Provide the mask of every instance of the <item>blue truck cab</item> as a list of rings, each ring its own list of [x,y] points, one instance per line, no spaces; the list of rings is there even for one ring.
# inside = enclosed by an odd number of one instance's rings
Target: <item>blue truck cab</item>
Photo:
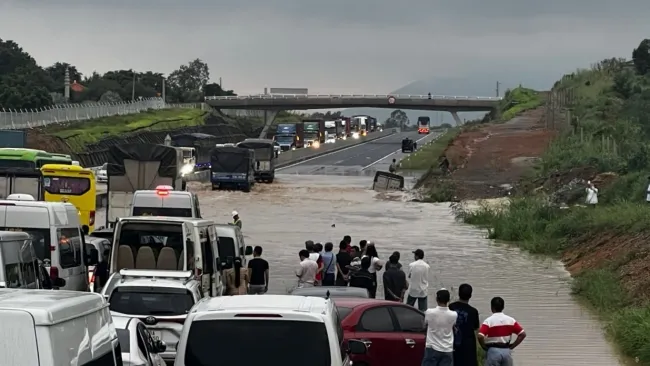
[[[237,147],[223,146],[212,148],[211,155],[211,161],[210,178],[212,186],[212,190],[222,189],[223,188],[240,189],[245,192],[249,192],[255,182],[255,152],[249,149]]]

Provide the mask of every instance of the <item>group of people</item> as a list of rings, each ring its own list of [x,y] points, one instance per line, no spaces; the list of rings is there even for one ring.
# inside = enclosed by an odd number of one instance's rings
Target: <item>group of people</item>
[[[256,246],[253,251],[253,258],[248,261],[248,265],[244,268],[240,258],[235,258],[231,261],[226,261],[223,274],[224,292],[228,296],[251,294],[264,294],[268,291],[269,279],[269,271],[270,269],[268,261],[262,258],[263,250],[261,246]]]
[[[374,243],[361,240],[358,246],[353,246],[351,237],[346,235],[339,244],[338,254],[333,254],[333,245],[330,241],[324,245],[308,240],[305,244],[305,248],[299,252],[300,265],[296,271],[299,287],[320,286],[345,286],[358,287],[367,289],[370,297],[375,299],[377,287],[377,273],[385,266],[383,276],[384,298],[391,301],[404,302],[417,308],[425,314],[425,324],[427,328],[426,345],[422,366],[477,366],[477,341],[486,352],[486,366],[509,366],[513,365],[510,351],[518,346],[526,336],[525,331],[517,321],[504,313],[505,301],[498,296],[491,300],[492,315],[481,324],[478,311],[469,304],[473,290],[470,284],[462,284],[459,288],[458,301],[451,303],[451,293],[444,288],[436,292],[436,308],[429,308],[428,299],[430,266],[424,260],[425,254],[422,249],[413,250],[414,259],[405,272],[402,268],[399,252],[393,252],[386,262],[380,260]],[[511,335],[517,336],[511,343]]]

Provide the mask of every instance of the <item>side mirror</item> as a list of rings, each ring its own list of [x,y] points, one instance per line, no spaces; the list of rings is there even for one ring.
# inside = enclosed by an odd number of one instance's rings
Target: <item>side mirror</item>
[[[251,255],[253,254],[253,250],[252,246],[246,246],[245,250],[245,254],[246,256]]]
[[[54,279],[53,278],[53,283],[54,289],[57,289],[65,286],[66,284],[66,283],[65,279],[58,277]]]
[[[155,353],[162,353],[166,351],[166,343],[163,341],[159,340],[155,340],[154,345],[155,350],[154,348]]]
[[[350,354],[355,355],[366,354],[368,350],[368,348],[365,342],[358,340],[349,340],[348,343],[348,348],[347,353]]]
[[[85,265],[88,266],[95,266],[98,264],[99,260],[98,261],[99,255],[98,250],[93,248],[90,251],[85,257],[86,261]]]

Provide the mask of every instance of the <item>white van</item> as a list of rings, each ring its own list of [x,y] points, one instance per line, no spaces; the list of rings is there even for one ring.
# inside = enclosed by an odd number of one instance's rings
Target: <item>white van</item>
[[[131,216],[169,216],[178,217],[201,218],[200,206],[198,198],[196,194],[191,192],[174,190],[172,186],[157,186],[155,190],[138,190],[134,192],[131,207]]]
[[[18,232],[0,231],[0,288],[46,289],[51,289],[54,287],[61,287],[65,285],[65,281],[59,277],[55,284],[53,285],[48,273],[38,259],[33,248],[31,238],[29,234],[22,232]]]
[[[3,328],[0,343],[2,365],[21,366],[49,366],[72,365],[95,366],[123,366],[121,350],[116,331],[106,302],[100,294],[64,291],[0,289],[0,322]]]
[[[177,349],[174,366],[186,366],[214,364],[215,356],[219,360],[218,364],[229,365],[260,365],[272,363],[279,365],[347,366],[351,365],[349,353],[365,353],[366,347],[364,343],[354,340],[348,341],[350,349],[345,349],[343,333],[338,312],[333,302],[324,298],[283,295],[242,295],[205,299],[195,305],[187,316]],[[256,340],[254,352],[240,352],[241,344],[250,344],[252,337]]]
[[[12,200],[14,195],[10,195],[8,200],[0,200],[0,230],[24,232],[32,236],[32,242],[36,255],[49,270],[52,279],[61,278],[65,280],[64,290],[88,291],[87,265],[92,265],[96,258],[87,259],[84,252],[84,235],[82,231],[77,208],[72,203],[46,202],[27,200]]]
[[[218,239],[214,222],[209,220],[175,217],[142,216],[123,218],[119,219],[114,229],[109,275],[124,269],[154,269],[180,271],[192,271],[201,284],[202,291],[205,296],[221,296],[223,286],[218,267]]]

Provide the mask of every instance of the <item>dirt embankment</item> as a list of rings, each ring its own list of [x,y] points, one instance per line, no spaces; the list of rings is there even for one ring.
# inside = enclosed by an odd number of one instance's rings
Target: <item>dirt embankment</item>
[[[491,198],[503,196],[507,186],[517,186],[522,177],[531,169],[535,161],[541,156],[556,133],[545,128],[545,108],[541,107],[525,112],[521,115],[501,124],[492,124],[471,129],[462,133],[450,144],[445,153],[450,162],[453,171],[451,179],[456,191],[456,196],[460,199],[472,199]]]

